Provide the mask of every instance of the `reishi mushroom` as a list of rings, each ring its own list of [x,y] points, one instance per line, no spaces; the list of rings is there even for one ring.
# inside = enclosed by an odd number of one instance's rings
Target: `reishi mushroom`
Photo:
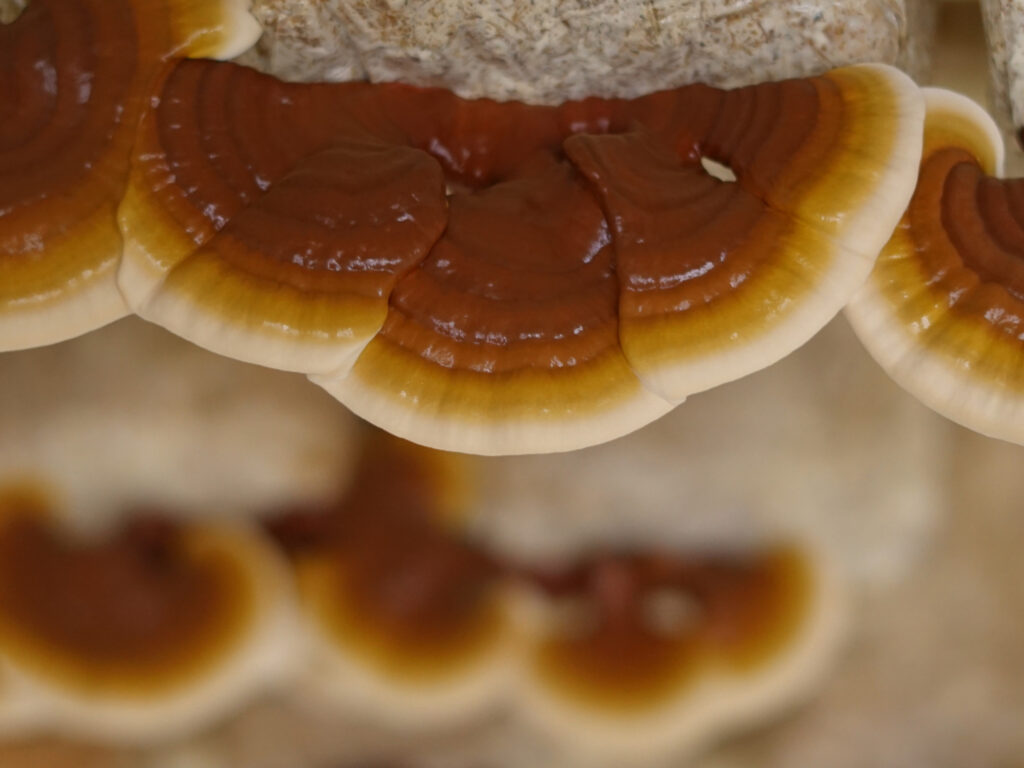
[[[696,84],[633,99],[588,99],[551,107],[461,99],[444,90],[370,84],[289,84],[225,62],[176,60],[149,77],[172,49],[130,44],[154,33],[147,23],[125,31],[129,54],[154,66],[141,66],[135,83],[97,68],[92,90],[78,89],[63,57],[42,51],[40,60],[56,74],[56,97],[77,103],[74,114],[102,125],[122,101],[125,112],[115,131],[119,148],[130,143],[138,105],[144,104],[127,183],[121,149],[111,155],[102,199],[111,203],[125,190],[118,217],[125,244],[117,281],[132,310],[209,349],[243,360],[308,373],[352,410],[396,434],[433,447],[481,453],[562,451],[611,439],[655,419],[688,396],[774,362],[804,342],[838,311],[865,276],[912,190],[922,116],[919,90],[899,71],[880,65],[857,65],[815,77],[723,91]],[[76,236],[73,257],[8,213],[4,268],[21,268],[20,250],[31,246],[36,272],[64,271],[66,300],[13,279],[10,306],[28,306],[47,293],[48,318],[75,304],[84,284],[103,286],[102,313],[53,333],[34,320],[21,335],[7,331],[6,347],[26,346],[81,332],[124,312],[106,276],[118,258],[118,235],[108,226],[99,248]],[[45,46],[49,0],[4,29],[13,50]],[[251,20],[236,3],[215,7],[231,14],[229,42],[181,52],[230,54],[249,39]],[[82,167],[69,148],[45,167],[67,189],[68,174]],[[95,38],[68,37],[88,55],[110,52],[103,25]],[[88,0],[67,0],[61,6],[89,19],[98,6]],[[708,160],[727,164],[735,180],[723,181],[706,170]],[[22,181],[10,193],[19,205],[32,200]],[[78,221],[76,211],[52,211],[51,222]],[[129,100],[104,97],[102,87],[127,89]],[[11,98],[20,125],[35,113]],[[30,69],[12,52],[7,65],[26,76]],[[25,150],[16,136],[8,153],[18,163]],[[154,19],[175,18],[173,2]]]
[[[370,84],[285,84],[238,66],[193,61],[172,68],[143,118],[131,180],[119,215],[127,243],[119,283],[134,311],[201,345],[251,362],[306,372],[362,417],[400,436],[434,447],[482,453],[563,451],[619,436],[663,414],[688,395],[768,365],[800,345],[838,311],[865,276],[913,187],[911,162],[919,152],[921,108],[917,87],[895,70],[874,64],[838,70],[821,77],[728,91],[694,85],[633,100],[586,100],[555,108],[459,99],[444,91]],[[730,165],[735,184],[711,176],[700,161],[709,156]]]
[[[523,673],[517,676],[521,717],[564,744],[580,765],[659,763],[691,754],[732,730],[761,721],[780,708],[806,695],[826,670],[838,646],[842,628],[841,591],[829,565],[812,544],[723,553],[606,554],[559,575],[546,585],[548,606],[536,612]]]
[[[253,694],[281,681],[290,669],[294,630],[287,572],[274,550],[240,524],[180,524],[154,517],[139,516],[115,532],[87,541],[67,534],[48,508],[28,507],[15,495],[0,501],[0,655],[5,673],[38,704],[39,719],[66,732],[123,743],[143,743],[174,738],[227,714]]]
[[[319,713],[338,711],[404,729],[450,727],[504,713],[549,740],[566,764],[590,765],[629,760],[656,761],[693,753],[725,733],[761,720],[807,694],[827,669],[842,635],[845,611],[841,581],[826,547],[816,543],[748,542],[744,547],[647,548],[572,558],[558,567],[496,557],[452,528],[452,507],[438,503],[448,482],[437,478],[446,458],[388,437],[371,437],[354,485],[336,507],[321,510],[292,510],[267,524],[295,561],[305,621],[310,631],[310,660],[301,678],[298,700]]]
[[[970,99],[948,91],[925,88],[927,112],[919,182],[909,207],[871,274],[845,311],[866,349],[899,384],[937,412],[978,432],[1020,444],[1024,442],[1024,274],[1019,263],[1024,250],[1024,180],[1001,178],[1004,148],[1000,133],[990,116]]]
[[[116,209],[123,195],[138,118],[157,70],[172,56],[234,56],[251,46],[259,36],[259,27],[246,10],[249,0],[216,0],[204,3],[176,0],[141,3],[124,0],[36,0],[11,24],[0,24],[0,351],[48,344],[92,330],[129,313],[114,280],[123,247],[116,220]]]
[[[273,509],[260,532],[235,523],[196,523],[176,509],[177,520],[140,509],[125,523],[84,536],[73,527],[76,517],[36,492],[5,493],[0,504],[0,731],[39,731],[131,744],[173,740],[205,728],[269,688],[288,695],[295,710],[403,732],[463,726],[503,713],[573,761],[627,754],[666,758],[693,750],[724,732],[778,711],[814,682],[835,643],[842,606],[823,548],[750,542],[737,550],[652,547],[573,558],[559,572],[496,555],[472,535],[476,499],[465,488],[477,461],[431,451],[369,429],[351,484],[334,503]],[[567,600],[584,603],[583,621],[560,607]]]
[[[455,457],[441,455],[379,434],[371,437],[357,472],[359,480],[335,508],[312,518],[293,513],[272,521],[271,529],[292,553],[311,659],[298,687],[306,706],[370,715],[390,725],[419,728],[445,726],[481,716],[492,709],[507,688],[515,634],[499,582],[501,575],[486,553],[452,530],[461,502],[452,503],[464,481]]]

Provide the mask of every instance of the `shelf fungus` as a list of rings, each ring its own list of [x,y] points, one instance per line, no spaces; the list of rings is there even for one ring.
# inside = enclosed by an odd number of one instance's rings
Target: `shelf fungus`
[[[0,502],[0,658],[4,673],[36,702],[47,726],[69,733],[121,743],[140,743],[176,738],[228,714],[251,695],[281,681],[290,670],[292,624],[287,569],[272,548],[241,526],[178,524],[155,517],[141,517],[96,539],[85,540],[61,530],[60,521],[8,500]]]
[[[246,10],[247,0],[217,0],[200,4],[192,0],[159,0],[142,4],[128,0],[35,0],[9,25],[0,24],[0,351],[37,346],[85,333],[128,313],[114,279],[123,247],[115,215],[125,187],[138,118],[158,68],[173,56],[234,56],[253,44],[260,28]]]
[[[739,727],[762,722],[804,694],[821,677],[838,644],[842,622],[835,576],[819,554],[803,547],[769,547],[730,554],[609,554],[546,580],[533,613],[530,649],[520,681],[519,712],[533,725],[561,743],[584,764],[652,763],[690,754]]]
[[[901,386],[938,412],[959,423],[990,436],[1024,444],[1024,236],[1024,181],[1001,179],[1004,148],[999,131],[987,113],[966,97],[936,89],[926,89],[926,124],[919,183],[908,208],[870,276],[846,310],[851,323],[870,353]]]
[[[313,518],[279,517],[270,528],[294,558],[301,605],[309,638],[310,660],[300,688],[308,701],[319,707],[372,716],[389,724],[417,728],[458,723],[491,711],[507,686],[511,660],[509,645],[513,637],[497,564],[455,530],[452,484],[464,482],[445,456],[389,438],[377,438],[362,460],[355,484],[336,509],[319,515],[319,532]]]
[[[818,77],[723,91],[696,85],[629,100],[592,99],[551,107],[461,99],[445,91],[388,84],[288,84],[233,64],[183,60],[165,72],[141,121],[128,187],[118,215],[126,246],[118,282],[132,310],[203,346],[250,362],[307,373],[358,414],[400,436],[436,448],[490,454],[568,450],[620,436],[660,416],[686,397],[774,362],[804,342],[841,308],[869,270],[912,192],[923,110],[918,90],[907,77],[881,64],[849,67]],[[715,176],[712,162],[726,166],[734,182]]]

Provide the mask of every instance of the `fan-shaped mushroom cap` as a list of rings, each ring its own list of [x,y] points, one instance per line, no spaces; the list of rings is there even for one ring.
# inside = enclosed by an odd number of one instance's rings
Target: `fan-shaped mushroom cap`
[[[372,713],[386,723],[415,727],[435,727],[486,715],[504,691],[512,668],[509,647],[512,631],[500,589],[481,554],[428,534],[416,541],[398,534],[393,542],[362,542],[368,551],[328,552],[302,558],[298,572],[302,603],[310,622],[314,657],[305,690],[317,702],[340,705],[352,712]]]
[[[1024,273],[1019,264],[1024,251],[1024,181],[1001,179],[1004,146],[994,121],[967,97],[936,89],[926,89],[927,114],[919,183],[908,209],[870,277],[849,306],[846,313],[868,351],[899,384],[944,416],[985,434],[1024,444]]]
[[[569,599],[575,610],[552,612],[550,596],[535,608],[532,649],[519,680],[518,712],[563,745],[566,763],[585,765],[620,764],[660,764],[668,758],[680,759],[737,728],[761,722],[806,693],[823,673],[837,646],[841,625],[840,593],[830,568],[811,549],[786,547],[723,556],[612,556],[595,561],[561,586],[562,600]]]
[[[483,715],[507,686],[512,634],[497,571],[486,555],[451,531],[453,512],[446,499],[453,477],[444,477],[446,457],[390,438],[376,438],[360,465],[359,478],[339,507],[337,523],[319,545],[308,538],[295,548],[298,583],[312,650],[303,688],[308,703],[372,715],[389,724],[417,727],[436,726]]]
[[[247,11],[248,0],[216,0],[199,4],[192,0],[35,0],[11,25],[0,25],[0,351],[50,343],[89,331],[128,313],[114,280],[122,244],[114,215],[124,189],[137,120],[156,69],[170,56],[236,56],[259,36],[259,27]]]
[[[100,542],[77,542],[62,536],[36,515],[9,514],[0,527],[0,654],[11,676],[45,704],[48,719],[65,731],[117,742],[137,742],[171,738],[210,723],[288,672],[293,648],[287,574],[275,553],[251,532],[239,526],[187,526],[141,521]]]
[[[573,449],[619,436],[663,414],[690,393],[736,378],[773,362],[803,343],[839,310],[866,275],[911,193],[923,111],[918,91],[909,79],[889,67],[865,64],[813,78],[725,91],[694,85],[629,101],[592,99],[551,108],[459,99],[445,91],[361,84],[288,85],[237,66],[184,61],[168,73],[141,125],[129,187],[119,215],[127,246],[119,278],[126,299],[139,314],[216,351],[265,365],[307,372],[355,412],[398,435],[437,448],[484,453],[522,453]],[[709,158],[730,164],[736,183],[715,179],[701,164]]]

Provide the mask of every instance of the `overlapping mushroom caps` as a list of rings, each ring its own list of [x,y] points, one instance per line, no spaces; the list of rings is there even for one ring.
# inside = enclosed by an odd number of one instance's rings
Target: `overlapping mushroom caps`
[[[259,26],[247,12],[248,0],[157,0],[141,3],[130,0],[34,0],[12,24],[0,26],[0,351],[55,342],[94,329],[129,312],[116,287],[115,272],[123,249],[115,212],[124,191],[137,122],[157,70],[168,58],[182,56],[231,57],[250,47],[259,35]]]
[[[280,681],[288,673],[294,645],[287,572],[271,547],[241,525],[178,524],[155,517],[139,518],[99,539],[81,540],[63,532],[46,507],[25,503],[24,497],[9,495],[0,500],[0,663],[16,685],[28,691],[44,723],[92,738],[131,743],[173,738],[225,715],[254,693]]]
[[[447,458],[389,437],[372,438],[357,473],[359,480],[337,508],[314,516],[290,514],[273,521],[270,528],[293,555],[311,654],[301,688],[307,703],[375,717],[393,725],[421,727],[450,724],[487,713],[507,688],[514,634],[495,563],[452,530],[452,494],[464,481]]]
[[[965,97],[943,90],[925,89],[927,110],[920,180],[909,207],[871,275],[846,310],[852,324],[868,350],[897,382],[939,413],[979,432],[1024,444],[1024,269],[1024,181],[1001,179],[1004,150],[999,131],[985,111]]]
[[[690,394],[756,370],[797,348],[839,310],[868,271],[912,191],[923,110],[918,90],[904,75],[884,66],[863,64],[819,77],[724,91],[694,85],[633,100],[589,100],[550,107],[458,99],[446,91],[363,84],[286,84],[237,66],[182,61],[168,72],[142,123],[120,221],[127,245],[119,285],[136,312],[210,349],[257,363],[306,372],[356,412],[397,435],[435,447],[492,454],[566,450],[616,437],[657,417]],[[736,183],[717,179],[701,163],[709,157],[731,166]]]
[[[730,554],[663,554],[611,555],[585,563],[546,584],[548,607],[537,614],[528,662],[519,680],[521,716],[565,744],[581,765],[640,763],[660,764],[667,758],[690,754],[737,728],[759,722],[806,693],[822,675],[837,647],[842,623],[838,586],[820,554],[808,547],[767,547]]]
[[[434,446],[489,454],[565,450],[610,439],[659,416],[687,395],[765,366],[800,345],[840,308],[865,273],[911,191],[922,106],[911,81],[883,65],[846,68],[820,77],[725,91],[694,85],[627,101],[592,99],[556,107],[462,100],[445,91],[363,84],[289,85],[232,65],[180,60],[154,73],[172,55],[230,55],[251,42],[256,28],[239,0],[204,5],[168,0],[154,6],[134,0],[41,0],[2,32],[5,46],[0,142],[5,204],[0,210],[6,348],[39,344],[86,330],[125,312],[110,279],[121,243],[111,221],[112,207],[125,190],[118,217],[126,249],[117,279],[130,308],[188,338],[232,357],[311,374],[352,409],[399,435]],[[701,163],[709,157],[732,166],[735,184],[712,177]],[[140,109],[143,113],[126,190],[126,161]]]

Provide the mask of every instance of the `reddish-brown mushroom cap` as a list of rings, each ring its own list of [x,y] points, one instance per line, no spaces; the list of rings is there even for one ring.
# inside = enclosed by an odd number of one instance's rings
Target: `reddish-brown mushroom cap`
[[[279,518],[271,528],[294,554],[300,597],[314,655],[303,689],[314,699],[327,705],[374,713],[386,719],[420,726],[474,717],[502,691],[501,675],[508,666],[509,623],[498,583],[499,572],[487,555],[452,531],[454,486],[464,485],[459,459],[396,440],[374,430],[356,474],[358,479],[336,508],[321,513],[319,531],[314,531],[307,516],[303,524],[306,535],[289,542],[287,518]]]
[[[285,84],[236,66],[184,61],[168,72],[142,123],[128,190],[119,214],[127,245],[119,283],[131,306],[143,316],[216,351],[266,365],[304,371],[357,413],[399,435],[433,447],[481,453],[564,451],[614,438],[662,415],[687,395],[762,368],[798,347],[838,311],[865,276],[912,190],[923,113],[917,88],[896,70],[870,64],[822,76],[725,92],[697,85],[629,101],[591,99],[555,108],[459,99],[447,92],[390,86]],[[707,157],[730,164],[736,183],[715,179],[702,166]]]
[[[938,412],[984,434],[1024,444],[1024,270],[1024,180],[1000,179],[1004,149],[997,127],[984,110],[964,96],[936,89],[926,89],[927,116],[919,182],[908,209],[870,276],[846,310],[853,326],[870,353],[900,385]]]
[[[11,25],[0,25],[0,351],[41,345],[84,333],[128,313],[114,280],[122,249],[115,213],[124,190],[136,123],[157,67],[171,56],[235,56],[257,39],[259,28],[247,11],[248,0],[216,0],[200,4],[191,0],[158,0],[141,5],[130,0],[35,0]]]
[[[836,588],[819,555],[800,548],[786,547],[731,554],[607,556],[578,568],[575,577],[556,586],[545,599],[550,602],[575,601],[577,610],[538,621],[522,682],[520,707],[526,719],[575,746],[573,751],[607,757],[627,755],[655,763],[689,752],[728,730],[761,719],[805,691],[834,650],[840,624],[836,607]]]
[[[45,702],[49,718],[68,730],[128,742],[167,738],[204,724],[252,694],[287,666],[286,572],[263,543],[241,528],[210,525],[180,525],[156,519],[140,520],[99,541],[80,541],[60,532],[37,511],[0,501],[0,653],[11,673]]]
[[[302,605],[311,625],[320,662],[313,667],[315,697],[355,709],[374,710],[382,717],[421,725],[475,716],[502,692],[501,676],[507,665],[510,627],[494,571],[482,554],[431,530],[406,527],[409,532],[387,541],[363,536],[351,548],[304,555],[297,565]]]

